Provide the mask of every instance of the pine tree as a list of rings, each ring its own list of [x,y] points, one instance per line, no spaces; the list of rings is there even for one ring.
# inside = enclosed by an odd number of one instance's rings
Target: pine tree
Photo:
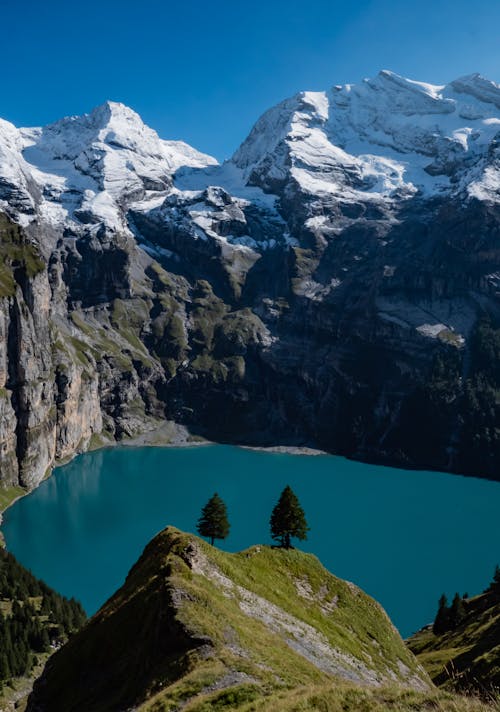
[[[225,504],[216,492],[209,500],[206,505],[202,508],[201,515],[197,523],[197,530],[200,535],[209,538],[213,546],[215,539],[224,539],[228,536],[230,527],[227,515],[227,509]]]
[[[288,549],[291,548],[291,538],[294,537],[304,541],[307,537],[307,532],[309,528],[306,521],[304,511],[301,506],[297,497],[290,487],[287,485],[281,494],[278,502],[274,508],[271,515],[270,522],[271,535],[273,539],[278,541],[280,547]]]
[[[462,599],[457,592],[453,599],[452,604],[450,610],[450,628],[456,628],[462,622],[466,615],[464,604]]]
[[[492,581],[489,587],[489,590],[496,593],[500,593],[500,566],[496,565]]]
[[[48,652],[50,649],[51,642],[50,641],[50,637],[47,628],[44,627],[42,630],[40,645],[40,652]]]
[[[450,612],[446,595],[443,593],[439,600],[438,606],[438,610],[436,616],[433,626],[433,631],[435,635],[440,635],[449,629],[449,618]]]
[[[20,565],[11,554],[0,548],[0,598],[11,600],[11,610],[9,615],[4,615],[0,609],[0,688],[2,684],[2,677],[10,684],[11,678],[30,673],[36,660],[35,652],[49,652],[51,647],[51,635],[61,643],[65,641],[70,630],[78,628],[85,621],[85,612],[79,603],[73,599],[68,600],[53,591],[45,584],[37,579]],[[39,609],[34,606],[30,599],[42,596],[42,602]]]

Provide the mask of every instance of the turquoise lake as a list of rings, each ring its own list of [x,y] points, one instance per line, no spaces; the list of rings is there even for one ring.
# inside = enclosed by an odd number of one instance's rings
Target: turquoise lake
[[[220,547],[233,552],[257,543],[270,543],[269,516],[284,486],[289,483],[299,497],[312,531],[299,548],[315,554],[336,575],[353,581],[382,603],[404,637],[433,619],[441,592],[478,594],[490,583],[495,565],[500,562],[499,514],[500,510],[500,483],[433,472],[408,471],[359,463],[332,456],[303,456],[269,453],[218,445],[187,448],[116,448],[87,453],[60,468],[33,493],[17,502],[5,514],[3,528],[9,550],[27,567],[61,593],[78,598],[91,615],[123,581],[129,569],[153,535],[169,524],[194,532],[201,508],[215,491],[226,501],[232,532]]]

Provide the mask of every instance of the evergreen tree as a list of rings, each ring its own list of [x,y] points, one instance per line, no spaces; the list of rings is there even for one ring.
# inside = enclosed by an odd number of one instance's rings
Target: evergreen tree
[[[436,616],[433,626],[433,631],[435,635],[441,635],[449,629],[449,616],[450,612],[446,595],[443,593],[439,600],[438,606],[438,610]]]
[[[462,599],[457,592],[454,597],[452,603],[449,616],[450,618],[450,628],[456,628],[462,622],[466,615],[464,604]]]
[[[40,648],[39,652],[48,652],[50,649],[50,639],[49,634],[47,628],[43,628],[42,631],[40,644]]]
[[[497,565],[495,569],[492,581],[489,587],[489,590],[496,593],[500,593],[500,567]]]
[[[215,539],[224,539],[228,536],[230,527],[227,515],[227,509],[225,504],[216,492],[209,500],[206,505],[202,508],[201,515],[197,523],[197,530],[200,535],[209,538],[213,546]]]
[[[21,566],[11,554],[0,548],[0,598],[11,602],[11,613],[5,616],[0,609],[0,687],[3,679],[10,685],[11,678],[30,673],[36,660],[35,652],[49,652],[51,647],[51,635],[61,643],[65,641],[70,633],[78,628],[85,620],[85,612],[79,603],[73,599],[69,600],[59,595]],[[31,599],[42,597],[41,606],[35,606]]]
[[[306,521],[304,511],[301,506],[297,497],[290,487],[287,485],[281,494],[278,502],[274,508],[271,515],[270,521],[271,537],[279,542],[280,547],[288,549],[291,548],[291,538],[294,537],[304,541],[307,537],[307,532],[309,528]]]

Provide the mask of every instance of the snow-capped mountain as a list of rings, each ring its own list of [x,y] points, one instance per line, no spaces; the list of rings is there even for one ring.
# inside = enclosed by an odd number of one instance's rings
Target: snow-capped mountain
[[[336,86],[326,92],[303,92],[271,109],[257,122],[250,135],[234,155],[233,162],[243,169],[248,182],[270,188],[291,176],[303,191],[317,196],[330,195],[341,201],[360,201],[402,200],[418,195],[425,197],[435,194],[460,194],[481,199],[500,200],[500,167],[497,143],[500,136],[500,85],[472,74],[442,87],[410,80],[384,70],[377,77],[356,85]]]
[[[444,196],[500,202],[500,85],[474,74],[441,86],[410,80],[384,70],[378,76],[356,85],[336,86],[325,92],[303,92],[265,112],[231,160],[220,166],[216,160],[179,141],[165,141],[143,123],[138,114],[120,103],[108,102],[84,116],[66,118],[43,128],[18,128],[0,121],[0,206],[25,225],[36,217],[53,225],[103,224],[112,230],[128,230],[126,211],[131,207],[142,212],[156,210],[156,219],[172,220],[172,200],[201,238],[221,237],[217,219],[228,217],[203,196],[210,186],[224,189],[232,217],[250,205],[279,217],[279,200],[301,191],[305,199],[317,199],[308,209],[304,228],[334,230],[322,208],[322,201],[337,203],[336,219],[353,204],[371,205],[390,215],[407,201]],[[223,234],[227,241],[254,247],[276,244],[242,229]],[[293,241],[285,222],[281,227],[285,242]]]
[[[498,477],[500,450],[497,347],[500,331],[500,85],[474,74],[438,87],[383,71],[373,79],[324,91],[300,93],[264,113],[232,158],[223,164],[179,141],[163,140],[125,105],[109,102],[80,117],[65,118],[44,128],[19,128],[0,120],[0,484],[34,486],[52,464],[89,445],[164,426],[165,417],[216,439],[252,443],[310,444],[356,457]]]
[[[133,200],[143,199],[159,192],[166,193],[172,186],[172,176],[180,166],[204,167],[216,163],[215,159],[197,151],[181,141],[165,141],[160,139],[156,132],[146,126],[135,112],[122,104],[108,101],[88,114],[78,117],[68,117],[42,128],[16,128],[6,122],[0,124],[0,148],[1,152],[0,174],[4,189],[2,206],[7,210],[18,209],[21,222],[27,223],[30,215],[38,214],[41,219],[56,225],[66,223],[102,223],[115,230],[124,229],[124,207]],[[9,186],[22,193],[22,199],[14,200],[8,191]]]

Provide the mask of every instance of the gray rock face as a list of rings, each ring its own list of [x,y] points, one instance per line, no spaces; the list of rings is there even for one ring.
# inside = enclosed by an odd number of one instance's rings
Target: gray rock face
[[[0,121],[0,428],[0,484],[35,487],[52,465],[88,447],[155,429],[166,417],[215,440],[257,444],[311,445],[362,459],[498,477],[500,403],[500,163],[498,157],[499,87],[479,77],[466,77],[445,87],[433,87],[384,73],[362,86],[298,95],[265,114],[231,161],[223,165],[181,143],[163,141],[128,108],[110,102],[84,117],[69,118],[43,129],[19,129]]]

